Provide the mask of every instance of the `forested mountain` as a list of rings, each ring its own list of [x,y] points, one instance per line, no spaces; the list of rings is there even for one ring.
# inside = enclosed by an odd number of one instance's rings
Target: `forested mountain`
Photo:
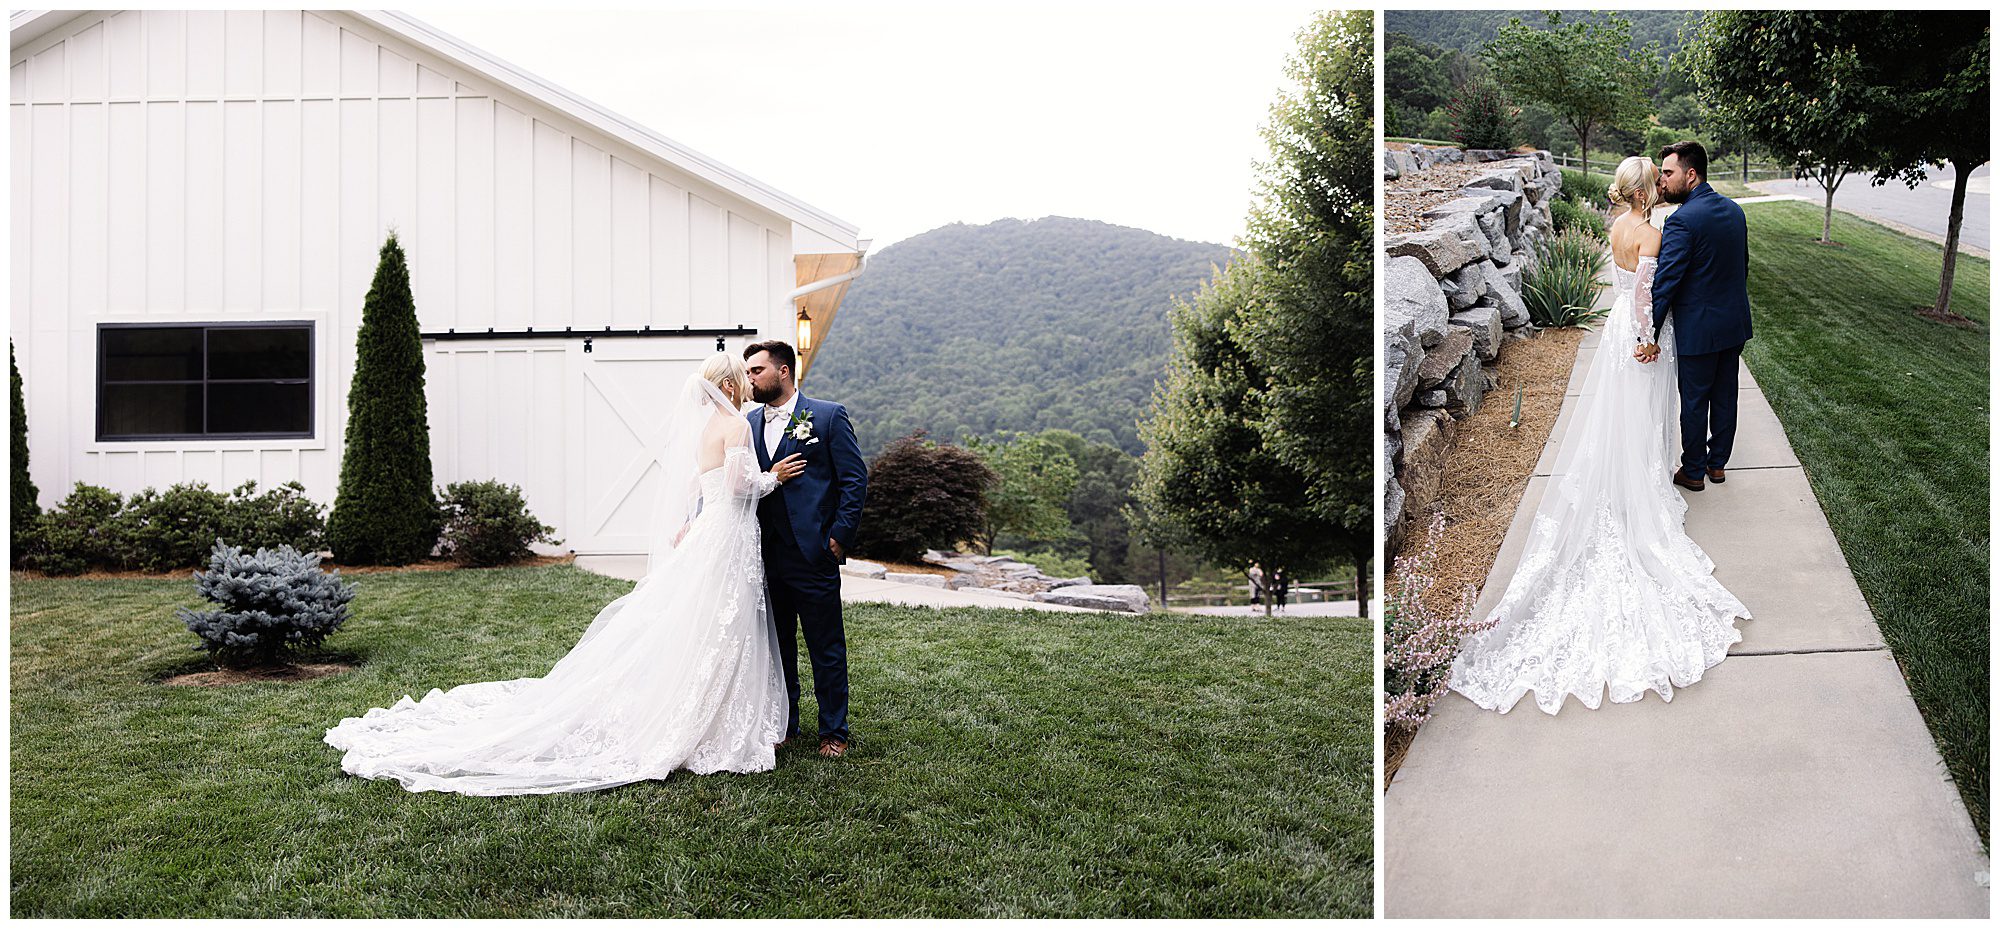
[[[1189,295],[1234,253],[1225,246],[1174,239],[1137,229],[1081,219],[1052,217],[944,226],[883,248],[852,286],[803,388],[808,395],[838,401],[849,407],[863,452],[871,456],[888,442],[919,428],[950,442],[971,435],[1062,428],[1138,455],[1143,449],[1135,428],[1172,349],[1167,314],[1173,297]]]
[[[1384,13],[1384,33],[1398,33],[1422,43],[1476,55],[1485,44],[1496,36],[1500,27],[1516,16],[1525,24],[1540,28],[1547,18],[1543,10],[1459,10],[1391,10]],[[1615,11],[1632,25],[1633,45],[1642,47],[1652,41],[1659,41],[1662,57],[1669,56],[1681,48],[1680,31],[1697,14],[1684,10],[1638,10],[1628,9]],[[1607,16],[1607,12],[1564,10],[1564,19],[1600,22]]]

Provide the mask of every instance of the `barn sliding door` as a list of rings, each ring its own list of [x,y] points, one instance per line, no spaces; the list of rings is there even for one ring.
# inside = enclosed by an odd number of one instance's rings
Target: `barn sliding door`
[[[570,431],[569,493],[566,547],[580,554],[642,554],[647,551],[648,521],[662,479],[654,456],[664,436],[665,421],[675,389],[715,350],[715,342],[704,338],[595,339],[587,354],[580,341],[571,343],[569,355],[579,402]]]

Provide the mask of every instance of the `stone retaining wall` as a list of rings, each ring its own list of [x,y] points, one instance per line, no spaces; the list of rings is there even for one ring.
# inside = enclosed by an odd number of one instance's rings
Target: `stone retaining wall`
[[[1420,187],[1425,173],[1438,164],[1482,166],[1458,182],[1457,195],[1420,212],[1413,230],[1386,229],[1385,298],[1380,319],[1384,330],[1383,385],[1385,460],[1391,464],[1382,510],[1389,553],[1396,552],[1407,517],[1423,515],[1434,501],[1456,423],[1472,414],[1498,380],[1490,371],[1508,343],[1534,334],[1521,294],[1523,276],[1532,265],[1535,242],[1553,233],[1550,204],[1562,178],[1550,154],[1410,146],[1409,150],[1384,152],[1384,177],[1403,190],[1419,189],[1435,200],[1437,191]]]

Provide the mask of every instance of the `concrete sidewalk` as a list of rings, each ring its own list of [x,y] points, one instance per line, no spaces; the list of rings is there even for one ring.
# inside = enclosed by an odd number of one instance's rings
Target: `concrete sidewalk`
[[[1391,917],[1516,916],[1987,916],[1988,858],[1778,421],[1746,368],[1741,381],[1739,432],[1727,483],[1689,494],[1688,534],[1715,560],[1719,579],[1754,613],[1732,655],[1667,704],[1656,697],[1589,710],[1573,700],[1551,718],[1525,699],[1506,716],[1485,711],[1452,692],[1417,737],[1384,798],[1384,913]],[[1591,397],[1576,393],[1597,335],[1585,338],[1558,423],[1481,593],[1476,616],[1496,605],[1520,555],[1564,428]]]

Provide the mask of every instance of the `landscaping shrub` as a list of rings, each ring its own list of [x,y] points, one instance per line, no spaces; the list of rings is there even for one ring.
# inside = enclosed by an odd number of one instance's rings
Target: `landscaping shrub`
[[[320,551],[325,528],[324,507],[306,496],[304,486],[296,481],[288,482],[259,494],[255,493],[256,481],[247,481],[230,492],[225,513],[223,538],[248,549],[274,548],[284,543],[302,551]]]
[[[1595,209],[1562,199],[1551,200],[1551,215],[1555,231],[1559,234],[1575,229],[1602,240],[1606,234],[1606,224],[1602,215]]]
[[[1040,549],[1032,551],[1020,551],[997,549],[991,554],[1012,557],[1021,563],[1031,564],[1048,576],[1058,578],[1070,578],[1082,576],[1095,576],[1088,559],[1066,556],[1050,549]]]
[[[196,592],[221,608],[200,613],[180,607],[175,614],[202,641],[193,648],[208,651],[221,664],[233,666],[267,666],[285,663],[293,649],[317,646],[344,623],[357,586],[319,568],[319,554],[303,554],[285,544],[274,550],[259,548],[253,556],[217,541],[210,550],[209,569],[196,575]]]
[[[1498,87],[1488,82],[1465,87],[1447,109],[1453,140],[1466,149],[1511,149],[1517,144],[1518,136],[1514,120],[1504,97]]]
[[[440,518],[432,488],[432,469],[425,395],[423,350],[405,254],[393,233],[381,247],[376,275],[366,296],[356,346],[356,362],[349,393],[349,411],[338,489],[326,529],[326,542],[337,560],[346,564],[407,564],[430,556],[438,540]]]
[[[29,454],[22,380],[14,356],[13,346],[10,339],[10,384],[12,428],[11,449],[11,491],[10,564],[21,564],[27,556],[36,524],[41,513],[38,502],[38,490],[29,473]]]
[[[1417,552],[1397,558],[1384,607],[1384,719],[1388,725],[1413,732],[1428,719],[1431,709],[1448,688],[1450,669],[1468,637],[1495,624],[1473,620],[1477,590],[1467,583],[1447,608],[1425,600],[1437,583],[1433,570],[1445,524],[1442,514],[1433,514],[1423,546]]]
[[[1610,180],[1608,176],[1594,173],[1588,174],[1575,170],[1561,168],[1562,184],[1560,189],[1561,199],[1596,210],[1606,209],[1608,203],[1608,191]]]
[[[51,575],[75,575],[95,566],[122,566],[127,556],[127,543],[119,516],[125,502],[120,495],[107,489],[79,482],[57,507],[39,515],[27,547],[27,564]]]
[[[495,481],[455,482],[444,489],[441,501],[443,524],[440,545],[445,555],[475,566],[497,565],[526,558],[533,554],[530,545],[535,542],[556,543],[560,541],[551,535],[554,527],[542,523],[528,512],[524,498],[518,486]]]
[[[928,548],[949,549],[978,538],[986,523],[989,493],[997,485],[998,475],[972,450],[930,440],[921,430],[887,445],[870,464],[869,485],[857,548],[864,556],[912,563]]]
[[[208,488],[205,482],[174,484],[163,492],[148,488],[136,493],[128,501],[119,521],[125,522],[124,536],[130,546],[128,560],[133,567],[157,572],[202,564],[216,540],[229,532],[228,496]]]
[[[1523,279],[1522,298],[1534,323],[1545,328],[1585,325],[1603,316],[1606,311],[1591,308],[1603,285],[1597,278],[1605,259],[1604,247],[1601,241],[1574,227],[1557,235],[1541,239],[1535,243],[1536,263]]]

